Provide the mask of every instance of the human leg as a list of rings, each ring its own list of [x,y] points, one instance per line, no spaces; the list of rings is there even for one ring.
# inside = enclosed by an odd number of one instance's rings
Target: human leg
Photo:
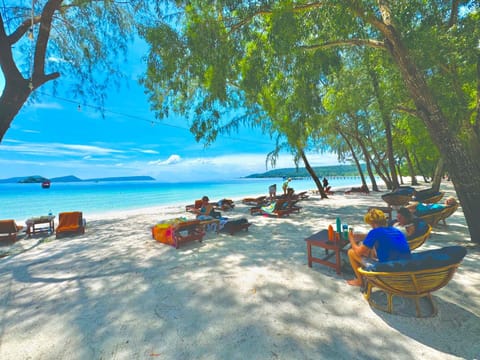
[[[352,286],[361,286],[363,282],[362,283],[362,278],[360,274],[357,269],[362,265],[362,260],[361,256],[357,255],[353,249],[352,248],[348,250],[348,257],[353,270],[356,276],[356,278],[351,280],[348,280],[347,283]]]

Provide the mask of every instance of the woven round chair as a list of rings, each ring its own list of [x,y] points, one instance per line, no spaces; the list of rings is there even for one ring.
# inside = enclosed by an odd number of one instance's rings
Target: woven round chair
[[[446,225],[446,219],[454,213],[458,209],[459,205],[458,202],[457,204],[450,206],[448,206],[440,210],[423,215],[419,216],[418,217],[430,225],[433,226],[438,225],[439,221],[443,221],[444,225]]]
[[[388,193],[381,196],[384,201],[390,206],[403,206],[407,204],[411,201],[412,197],[411,195],[402,194]]]
[[[410,249],[411,250],[417,249],[418,248],[422,245],[423,245],[430,235],[431,233],[432,227],[429,225],[427,225],[427,230],[421,235],[415,237],[411,239],[407,239]]]
[[[368,270],[361,268],[357,269],[366,283],[366,288],[364,296],[371,306],[389,313],[393,313],[393,296],[397,296],[414,299],[415,303],[417,317],[422,317],[419,300],[424,297],[428,299],[431,306],[431,313],[425,316],[433,316],[437,314],[437,309],[433,300],[431,293],[443,287],[448,284],[466,254],[466,248],[459,246],[452,246],[434,250],[429,250],[412,254],[412,259],[387,262],[377,264],[378,269]],[[372,299],[372,289],[377,288],[386,294],[387,298],[387,305],[385,306],[379,304]]]

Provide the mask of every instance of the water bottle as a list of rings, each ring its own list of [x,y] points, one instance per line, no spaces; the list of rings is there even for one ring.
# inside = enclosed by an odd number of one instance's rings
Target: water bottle
[[[52,211],[50,208],[48,215],[51,216],[52,216]]]
[[[342,228],[343,238],[346,240],[348,240],[348,226],[347,224],[343,224]]]
[[[341,220],[338,216],[336,219],[336,230],[339,235],[341,234],[341,229],[342,231],[341,224]]]
[[[328,239],[329,241],[333,241],[335,240],[335,236],[333,228],[334,227],[330,224],[328,227]]]

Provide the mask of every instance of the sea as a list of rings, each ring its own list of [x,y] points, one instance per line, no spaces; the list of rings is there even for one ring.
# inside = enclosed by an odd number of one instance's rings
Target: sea
[[[240,200],[245,197],[257,197],[263,195],[268,195],[268,187],[273,184],[277,184],[277,193],[281,192],[282,184],[284,180],[280,178],[265,178],[259,179],[245,178],[205,182],[185,182],[169,183],[154,181],[104,181],[94,182],[86,181],[80,182],[60,183],[52,182],[50,188],[44,190],[39,183],[28,184],[14,183],[0,183],[0,219],[13,219],[19,222],[23,222],[28,218],[68,211],[81,211],[85,214],[96,214],[113,211],[117,212],[163,206],[189,205],[206,194],[213,202],[224,198],[236,200]],[[328,179],[332,189],[362,185],[359,177],[332,177]],[[310,178],[292,179],[289,186],[298,192],[316,189],[315,183]]]

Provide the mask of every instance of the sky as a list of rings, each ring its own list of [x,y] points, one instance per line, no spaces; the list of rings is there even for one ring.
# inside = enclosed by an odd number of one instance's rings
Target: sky
[[[186,119],[177,116],[166,120],[157,120],[137,79],[144,69],[141,60],[143,46],[130,50],[128,70],[130,75],[126,85],[119,89],[111,89],[106,103],[104,117],[96,110],[95,103],[71,98],[61,93],[54,95],[51,85],[47,84],[37,90],[41,93],[36,101],[25,104],[12,123],[0,144],[0,179],[23,176],[38,175],[49,178],[73,175],[81,179],[127,176],[150,176],[160,181],[171,182],[223,180],[242,177],[255,173],[262,173],[273,168],[266,168],[266,155],[275,148],[269,136],[250,129],[240,129],[239,133],[228,136],[219,136],[216,142],[208,147],[196,142]],[[312,166],[332,165],[338,163],[335,154],[307,154]],[[292,156],[288,153],[280,155],[275,168],[295,167]],[[59,79],[64,86],[74,81],[66,75]],[[0,93],[4,87],[4,76],[0,74]]]

